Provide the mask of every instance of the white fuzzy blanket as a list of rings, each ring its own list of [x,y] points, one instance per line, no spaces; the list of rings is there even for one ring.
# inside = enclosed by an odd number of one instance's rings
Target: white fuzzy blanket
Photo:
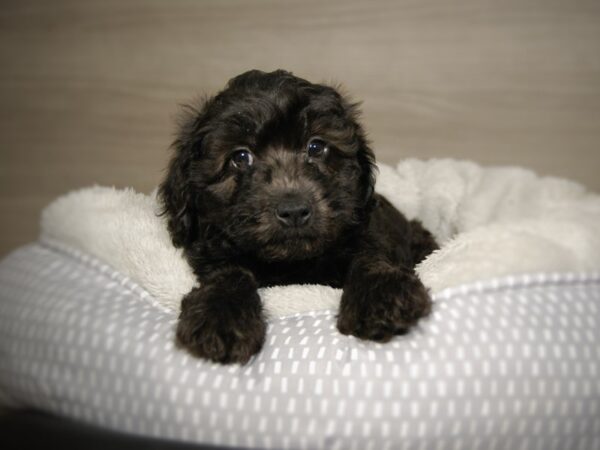
[[[417,266],[417,271],[425,285],[434,293],[451,286],[508,275],[533,272],[595,271],[600,269],[600,197],[586,192],[581,185],[563,179],[538,177],[532,171],[516,168],[483,168],[473,163],[450,160],[411,160],[404,161],[395,168],[381,164],[376,190],[385,196],[409,218],[418,218],[435,236],[442,247]],[[92,187],[69,193],[55,201],[42,212],[41,241],[74,248],[99,258],[144,287],[162,305],[172,310],[178,310],[180,300],[195,284],[194,278],[180,251],[172,246],[164,221],[158,217],[155,193],[148,196],[129,189],[121,190],[103,187]],[[273,317],[305,311],[336,308],[342,291],[324,286],[297,285],[261,289],[266,311]]]

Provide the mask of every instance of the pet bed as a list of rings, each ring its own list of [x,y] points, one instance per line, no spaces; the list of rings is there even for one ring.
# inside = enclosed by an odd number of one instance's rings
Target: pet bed
[[[288,286],[260,290],[270,317],[265,348],[245,366],[221,366],[192,358],[174,347],[173,334],[179,299],[195,282],[179,251],[171,246],[162,219],[156,216],[156,197],[99,187],[76,192],[57,200],[43,212],[41,240],[12,253],[0,263],[0,404],[17,408],[33,408],[110,429],[145,436],[212,445],[258,448],[428,448],[600,448],[600,350],[600,199],[573,182],[539,176],[517,168],[483,168],[468,162],[407,160],[394,168],[381,165],[377,188],[410,218],[419,218],[441,243],[441,249],[428,257],[416,270],[434,295],[434,313],[409,334],[382,345],[340,335],[335,328],[335,310],[341,291],[321,286]]]

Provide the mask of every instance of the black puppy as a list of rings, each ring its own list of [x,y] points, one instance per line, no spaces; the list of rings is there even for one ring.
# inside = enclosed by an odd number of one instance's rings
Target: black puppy
[[[301,283],[314,283],[344,288],[337,323],[340,333],[385,342],[395,335],[404,332],[420,318],[429,313],[431,305],[428,293],[414,272],[414,266],[437,247],[432,235],[416,221],[408,221],[383,197],[374,193],[374,157],[358,120],[358,108],[331,87],[311,83],[284,71],[268,72],[250,71],[233,78],[221,93],[204,101],[197,108],[189,107],[181,123],[167,177],[159,189],[174,246],[181,247],[200,284],[183,298],[176,336],[180,345],[196,356],[224,363],[245,362],[262,348],[265,336],[265,320],[257,287]]]

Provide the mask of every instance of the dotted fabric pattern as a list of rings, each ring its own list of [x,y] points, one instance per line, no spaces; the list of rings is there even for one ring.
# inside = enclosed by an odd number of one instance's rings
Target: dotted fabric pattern
[[[388,344],[371,343],[340,335],[335,328],[335,311],[324,311],[272,320],[264,350],[246,366],[220,366],[192,358],[173,347],[174,314],[160,309],[143,289],[98,261],[33,244],[16,251],[0,263],[0,402],[17,407],[32,407],[113,429],[142,435],[229,446],[269,448],[396,449],[600,449],[600,274],[545,274],[514,277],[445,290],[435,297],[435,313],[410,335],[397,337]]]

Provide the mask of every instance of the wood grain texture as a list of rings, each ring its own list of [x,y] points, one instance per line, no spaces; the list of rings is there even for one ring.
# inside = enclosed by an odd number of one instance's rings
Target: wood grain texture
[[[35,238],[40,208],[65,191],[94,184],[128,186],[147,192],[159,182],[166,164],[177,106],[194,96],[219,90],[227,79],[245,70],[285,68],[314,81],[341,82],[354,98],[363,100],[364,121],[380,160],[391,164],[407,156],[468,158],[487,164],[527,165],[540,173],[572,178],[600,191],[600,3],[596,0],[446,0],[343,1],[176,0],[40,1],[3,1],[0,15],[0,206],[3,218],[0,227],[0,254]]]

